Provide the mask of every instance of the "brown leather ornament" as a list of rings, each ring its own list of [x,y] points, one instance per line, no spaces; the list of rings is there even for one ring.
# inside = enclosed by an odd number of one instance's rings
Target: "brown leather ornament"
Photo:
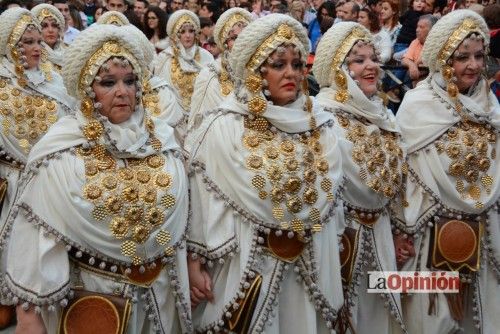
[[[439,222],[435,223],[431,239],[431,253],[429,257],[431,268],[450,271],[459,271],[463,273],[474,272],[479,269],[480,261],[480,243],[482,232],[482,226],[481,222],[463,219],[461,220],[440,217]]]
[[[126,332],[127,324],[130,316],[131,308],[130,300],[119,296],[104,294],[82,290],[74,290],[74,297],[64,310],[60,320],[59,329],[59,334],[93,334],[97,333],[122,334]]]

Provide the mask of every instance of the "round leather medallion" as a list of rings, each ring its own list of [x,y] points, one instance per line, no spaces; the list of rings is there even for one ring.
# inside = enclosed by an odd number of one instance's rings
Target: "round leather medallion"
[[[281,236],[276,236],[275,233],[270,233],[268,236],[268,247],[271,252],[277,257],[285,261],[292,261],[296,259],[302,252],[305,247],[306,243],[300,240],[296,233],[293,238],[288,238],[285,234]]]
[[[118,312],[114,305],[108,300],[99,296],[88,296],[80,299],[70,306],[64,319],[64,332],[70,334],[87,334],[104,333],[115,334],[119,333],[120,325],[120,321]]]
[[[450,262],[459,263],[467,261],[474,253],[476,246],[476,236],[474,230],[465,222],[457,220],[450,220],[441,227],[438,236],[438,246],[444,258]]]
[[[350,255],[352,251],[352,245],[348,237],[344,234],[343,233],[341,241],[342,243],[343,249],[340,253],[340,261],[342,268],[345,264],[346,265],[349,260]]]

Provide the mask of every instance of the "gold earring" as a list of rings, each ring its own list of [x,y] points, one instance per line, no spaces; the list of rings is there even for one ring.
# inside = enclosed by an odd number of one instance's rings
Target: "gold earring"
[[[448,65],[444,65],[442,69],[442,75],[447,85],[447,93],[454,99],[457,97],[458,93],[458,88],[457,86],[452,80],[454,73],[454,71],[452,67]]]
[[[24,88],[27,84],[27,80],[24,77],[24,67],[20,62],[20,54],[18,50],[14,48],[13,50],[12,48],[11,54],[13,61],[15,65],[15,72],[17,76],[18,85]]]
[[[334,79],[337,87],[337,91],[335,95],[335,99],[337,102],[344,103],[349,99],[349,95],[347,89],[347,79],[345,75],[341,69],[335,71]]]
[[[80,107],[83,114],[86,118],[92,118],[92,115],[94,111],[94,107],[92,99],[90,97],[86,97],[82,100],[81,105],[81,107]]]
[[[41,70],[43,73],[47,81],[52,81],[52,77],[51,72],[53,69],[51,64],[48,60],[48,54],[46,49],[42,47],[41,54],[40,65],[39,65]]]
[[[253,71],[245,80],[245,86],[254,96],[249,100],[248,105],[249,111],[257,115],[260,115],[264,113],[267,107],[267,101],[258,94],[262,91],[263,84],[262,86],[262,79],[260,75],[258,75]]]

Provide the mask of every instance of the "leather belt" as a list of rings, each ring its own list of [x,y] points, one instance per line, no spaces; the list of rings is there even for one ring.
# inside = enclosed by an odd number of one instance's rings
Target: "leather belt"
[[[158,277],[165,266],[160,259],[158,259],[148,265],[147,264],[141,265],[135,265],[128,267],[120,265],[109,265],[101,266],[103,262],[97,260],[88,254],[82,252],[73,247],[68,253],[71,260],[78,263],[81,268],[96,272],[108,276],[115,278],[118,278],[123,281],[142,287],[149,287]]]

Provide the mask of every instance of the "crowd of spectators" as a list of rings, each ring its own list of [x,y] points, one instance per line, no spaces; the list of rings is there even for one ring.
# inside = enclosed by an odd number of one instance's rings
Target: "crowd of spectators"
[[[357,21],[370,30],[374,36],[380,52],[379,57],[388,75],[384,80],[384,89],[396,108],[405,90],[412,88],[428,74],[422,63],[420,54],[428,32],[441,16],[455,9],[468,8],[475,11],[484,17],[491,31],[491,41],[488,72],[492,89],[500,96],[498,88],[500,76],[499,55],[500,5],[494,0],[412,0],[408,1],[388,0],[358,0],[352,1],[338,0],[332,1],[316,0],[83,0],[1,0],[0,5],[0,13],[11,6],[21,6],[30,8],[42,2],[51,3],[60,10],[66,21],[64,42],[70,44],[78,33],[95,22],[104,12],[112,10],[122,12],[132,24],[140,28],[160,53],[168,44],[166,27],[169,16],[178,9],[187,9],[195,13],[200,17],[201,29],[197,42],[216,57],[220,54],[213,38],[213,27],[218,18],[225,10],[235,7],[246,8],[255,19],[272,13],[282,13],[290,15],[301,22],[308,31],[312,52],[309,58],[309,65],[313,63],[315,49],[322,35],[334,24],[341,21]]]

